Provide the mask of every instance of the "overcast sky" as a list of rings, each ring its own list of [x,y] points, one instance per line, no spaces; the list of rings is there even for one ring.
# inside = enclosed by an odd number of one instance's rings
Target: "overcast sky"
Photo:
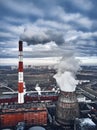
[[[12,57],[16,58],[18,55],[18,42],[21,38],[24,42],[24,57],[53,57],[61,56],[63,55],[65,51],[74,51],[76,56],[79,57],[84,57],[97,56],[97,1],[95,0],[0,0],[0,58],[12,58]]]

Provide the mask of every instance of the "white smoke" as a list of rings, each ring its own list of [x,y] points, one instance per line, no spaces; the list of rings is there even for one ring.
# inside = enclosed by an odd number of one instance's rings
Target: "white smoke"
[[[41,95],[41,89],[39,85],[40,84],[36,84],[35,89],[38,93],[38,95]]]
[[[65,42],[64,38],[64,34],[60,31],[54,30],[44,29],[34,28],[36,29],[31,28],[33,29],[26,28],[22,34],[21,33],[20,39],[26,42],[27,42],[28,45],[45,44],[49,42],[53,41],[57,44],[63,44]]]
[[[80,69],[79,62],[77,59],[75,59],[74,55],[71,53],[66,53],[62,59],[61,59],[60,63],[56,66],[57,72],[58,73],[54,75],[55,80],[56,78],[57,83],[60,87],[62,91],[69,92],[73,92],[74,90],[75,92],[76,86],[78,83],[77,79],[76,81],[76,76],[75,76],[77,71]]]

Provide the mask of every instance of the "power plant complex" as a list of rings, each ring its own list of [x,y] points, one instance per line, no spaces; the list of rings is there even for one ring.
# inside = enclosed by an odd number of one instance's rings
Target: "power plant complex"
[[[1,128],[12,127],[16,126],[18,123],[19,122],[25,122],[26,124],[26,126],[37,125],[46,125],[47,123],[47,112],[46,105],[43,103],[38,103],[38,100],[36,103],[31,101],[31,99],[30,101],[28,97],[28,99],[25,103],[24,97],[24,95],[26,100],[25,92],[26,94],[25,89],[25,87],[23,77],[23,45],[22,41],[19,41],[19,57],[18,74],[18,97],[16,97],[12,96],[11,99],[10,98],[8,103],[7,100],[5,100],[3,101],[3,98],[0,105],[0,126]],[[10,100],[12,100],[11,104],[10,105]],[[4,102],[5,101],[5,104]]]
[[[23,71],[23,42],[21,41],[19,41],[19,54],[18,73],[18,93],[10,93],[5,96],[4,98],[0,98],[0,129],[7,128],[15,127],[19,122],[24,122],[27,128],[28,127],[36,125],[43,126],[44,126],[48,125],[48,121],[49,115],[48,108],[51,106],[55,106],[56,109],[55,114],[55,118],[54,122],[52,121],[54,125],[63,126],[74,126],[74,123],[75,119],[80,117],[79,104],[76,96],[76,92],[75,91],[69,92],[68,91],[66,92],[62,90],[47,92],[40,92],[42,93],[34,97],[34,92],[30,92],[28,95],[25,87]],[[7,95],[8,95],[8,99],[7,96]]]

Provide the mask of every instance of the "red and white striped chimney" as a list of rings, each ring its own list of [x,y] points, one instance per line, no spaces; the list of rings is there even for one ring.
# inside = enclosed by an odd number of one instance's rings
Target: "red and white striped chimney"
[[[23,42],[21,41],[19,41],[19,58],[18,71],[18,103],[24,103],[24,84],[23,77],[24,79],[23,74]]]

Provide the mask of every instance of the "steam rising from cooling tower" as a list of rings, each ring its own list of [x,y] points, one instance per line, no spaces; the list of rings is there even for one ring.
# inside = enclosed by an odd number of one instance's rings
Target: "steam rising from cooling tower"
[[[80,67],[79,64],[78,60],[76,60],[73,54],[74,53],[65,53],[65,54],[58,65],[56,66],[57,70],[57,74],[55,75],[54,76],[55,80],[56,78],[57,83],[60,87],[62,91],[68,92],[72,92],[75,91],[77,83],[78,83],[75,77],[76,72],[78,71]]]
[[[52,41],[55,41],[56,44],[60,44],[64,43],[64,39],[63,35],[64,37],[63,33],[55,30],[54,31],[45,29],[46,30],[40,29],[36,29],[35,31],[28,28],[26,29],[25,29],[23,34],[21,34],[20,39],[26,42],[27,42],[28,46],[29,45],[33,44],[31,45],[39,44],[45,44]]]
[[[56,80],[58,85],[60,86],[61,90],[58,100],[56,108],[56,120],[59,124],[66,125],[73,125],[75,118],[77,118],[79,115],[79,111],[78,104],[75,92],[76,87],[77,83],[76,78],[75,80],[75,75],[79,68],[80,68],[78,62],[74,57],[72,53],[66,53],[64,57],[62,59],[57,67],[58,71],[56,75],[54,75],[54,77]]]

